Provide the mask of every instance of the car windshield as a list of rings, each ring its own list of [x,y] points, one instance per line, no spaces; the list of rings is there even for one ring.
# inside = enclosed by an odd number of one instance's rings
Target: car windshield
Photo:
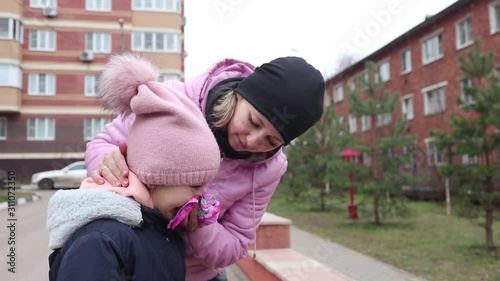
[[[79,165],[77,165],[70,168],[68,169],[71,170],[83,170],[85,169],[85,165],[83,164]]]

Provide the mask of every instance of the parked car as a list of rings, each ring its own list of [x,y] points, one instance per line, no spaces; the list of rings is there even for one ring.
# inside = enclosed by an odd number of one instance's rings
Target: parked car
[[[84,161],[79,161],[70,164],[60,170],[54,170],[41,172],[33,174],[31,181],[32,186],[42,189],[67,188],[78,188],[80,184],[87,176],[87,172]]]

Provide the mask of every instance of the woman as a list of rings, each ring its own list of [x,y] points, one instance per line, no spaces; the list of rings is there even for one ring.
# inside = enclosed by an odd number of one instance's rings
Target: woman
[[[193,79],[187,79],[184,83],[176,81],[166,81],[170,86],[186,94],[203,112],[216,138],[223,157],[223,162],[215,178],[207,184],[206,191],[214,195],[222,203],[218,223],[198,228],[195,209],[183,224],[189,231],[184,231],[183,236],[187,250],[186,266],[187,273],[186,280],[191,281],[224,280],[224,268],[246,256],[249,244],[254,242],[256,229],[276,188],[287,168],[287,160],[281,148],[313,126],[320,118],[323,112],[324,80],[320,72],[300,57],[281,57],[256,68],[248,63],[227,59],[216,64],[205,73]],[[95,182],[100,182],[105,179],[117,186],[127,186],[128,167],[125,159],[126,147],[123,143],[135,117],[131,115],[124,118],[118,117],[105,127],[104,131],[88,144],[85,156],[86,164]]]

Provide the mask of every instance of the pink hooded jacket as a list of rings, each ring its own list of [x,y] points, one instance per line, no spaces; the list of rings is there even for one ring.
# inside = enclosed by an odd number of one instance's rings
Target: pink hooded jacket
[[[205,192],[213,194],[217,198],[221,205],[218,223],[209,225],[188,233],[183,234],[187,250],[186,266],[187,270],[186,281],[206,281],[214,277],[236,261],[246,256],[248,249],[248,245],[254,241],[256,229],[276,188],[287,168],[287,158],[281,150],[272,157],[257,163],[253,163],[246,160],[224,159],[216,176],[206,187]],[[191,79],[187,79],[184,83],[176,81],[167,81],[171,86],[184,93],[205,113],[208,92],[217,84],[223,80],[236,77],[246,77],[254,71],[255,67],[248,63],[226,58],[212,66],[206,73]],[[104,156],[117,150],[117,146],[121,141],[125,142],[135,116],[131,115],[124,119],[118,117],[104,127],[106,128],[86,145],[85,159],[89,173],[97,169]]]

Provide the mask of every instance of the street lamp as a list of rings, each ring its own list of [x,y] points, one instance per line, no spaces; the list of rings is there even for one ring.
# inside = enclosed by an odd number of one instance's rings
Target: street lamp
[[[348,206],[348,212],[351,218],[355,220],[358,218],[357,207],[354,202],[355,188],[354,190],[353,182],[353,178],[354,176],[352,170],[349,175],[350,183],[351,183],[350,194],[350,202]],[[347,149],[341,153],[341,158],[348,163],[358,161],[358,163],[362,163],[362,154],[357,151],[349,148]]]
[[[119,18],[120,32],[121,32],[120,37],[120,46],[121,54],[123,54],[125,50],[125,44],[123,30],[124,20],[123,18]]]

